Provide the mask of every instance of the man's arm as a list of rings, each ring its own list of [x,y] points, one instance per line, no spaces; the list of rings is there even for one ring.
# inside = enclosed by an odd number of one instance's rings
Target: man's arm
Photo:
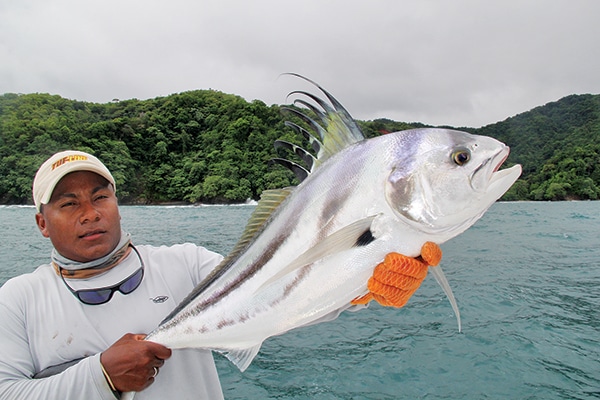
[[[30,349],[24,320],[15,311],[0,302],[0,399],[79,399],[84,398],[113,400],[114,396],[105,380],[100,367],[99,354],[86,358],[76,365],[55,376],[42,379],[32,379],[36,371]]]
[[[54,375],[38,379],[33,378],[37,372],[34,363],[24,319],[19,312],[3,303],[0,303],[0,399],[98,399],[115,400],[115,395],[102,370],[103,365],[118,391],[142,390],[153,382],[154,366],[159,367],[172,352],[165,347],[151,342],[140,340],[144,335],[126,335],[102,353],[90,356]]]
[[[171,350],[163,345],[149,341],[144,341],[145,335],[126,334],[108,349],[102,353],[100,360],[105,372],[107,376],[107,380],[117,391],[121,392],[134,391],[139,392],[151,385],[153,382],[158,370],[171,355]]]

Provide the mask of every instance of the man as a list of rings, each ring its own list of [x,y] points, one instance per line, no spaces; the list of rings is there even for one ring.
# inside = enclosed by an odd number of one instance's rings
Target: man
[[[33,272],[9,280],[0,290],[0,399],[113,399],[126,391],[138,391],[137,399],[165,399],[176,394],[178,399],[218,399],[223,397],[215,366],[210,351],[194,349],[179,350],[170,361],[171,349],[142,339],[222,260],[220,255],[191,244],[176,245],[171,247],[133,246],[128,233],[122,231],[114,178],[106,167],[92,155],[77,151],[66,151],[54,155],[40,167],[33,182],[33,197],[37,209],[36,222],[43,236],[50,239],[54,247],[50,264],[41,266]],[[403,269],[393,272],[394,266],[387,261],[379,265],[369,283],[370,294],[355,303],[365,303],[373,298],[383,304],[401,306],[420,285],[427,271],[427,262],[396,255],[417,269],[409,274]],[[65,369],[64,364],[77,361]]]

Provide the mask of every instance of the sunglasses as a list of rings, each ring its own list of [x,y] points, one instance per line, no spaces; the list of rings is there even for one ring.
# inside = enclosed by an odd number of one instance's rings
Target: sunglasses
[[[116,291],[118,291],[125,295],[132,293],[140,285],[144,275],[144,263],[138,251],[131,243],[130,245],[137,255],[141,265],[137,270],[120,282],[112,286],[105,287],[94,289],[89,289],[75,290],[69,286],[62,274],[62,269],[64,268],[59,267],[59,273],[64,283],[72,294],[81,302],[88,305],[98,305],[106,303],[110,301]]]

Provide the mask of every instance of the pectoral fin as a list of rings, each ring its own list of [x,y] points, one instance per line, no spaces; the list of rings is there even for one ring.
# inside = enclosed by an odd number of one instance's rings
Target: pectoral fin
[[[259,287],[258,291],[287,275],[307,265],[309,265],[326,257],[358,246],[364,246],[371,242],[374,238],[370,229],[373,221],[376,215],[357,221],[339,230],[328,236],[306,251],[293,261],[274,275]]]

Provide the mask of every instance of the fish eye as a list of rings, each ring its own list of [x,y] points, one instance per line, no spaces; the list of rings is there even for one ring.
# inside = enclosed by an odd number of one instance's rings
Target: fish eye
[[[469,150],[467,149],[462,148],[453,152],[451,157],[453,162],[458,166],[462,166],[469,162],[471,158],[471,154]]]

